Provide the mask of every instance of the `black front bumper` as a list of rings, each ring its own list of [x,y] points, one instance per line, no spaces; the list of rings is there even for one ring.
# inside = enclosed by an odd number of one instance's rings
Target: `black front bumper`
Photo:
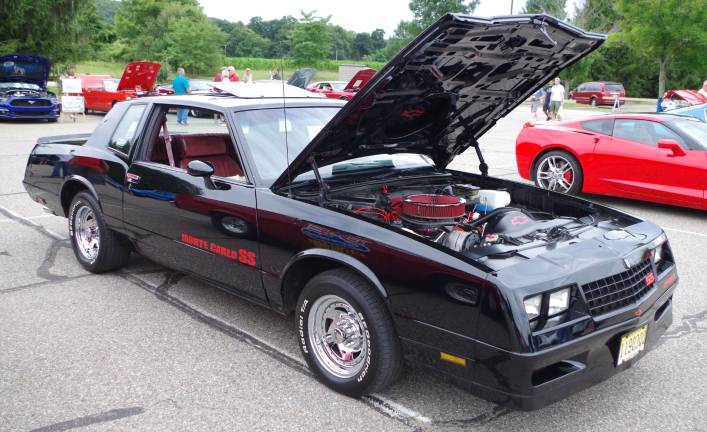
[[[672,295],[678,283],[674,284],[658,296],[651,296],[651,300],[640,305],[643,309],[640,316],[598,329],[586,335],[573,340],[538,352],[522,353],[511,352],[472,339],[458,340],[458,343],[473,344],[474,359],[466,358],[466,365],[454,364],[440,359],[440,351],[430,346],[408,340],[403,340],[406,350],[424,364],[446,375],[456,384],[485,399],[521,410],[532,410],[541,408],[600,382],[630,367],[652,349],[672,323]],[[621,337],[631,331],[648,324],[648,332],[644,350],[628,362],[616,367],[616,358]],[[462,335],[453,335],[459,339]],[[449,339],[448,333],[444,338]]]

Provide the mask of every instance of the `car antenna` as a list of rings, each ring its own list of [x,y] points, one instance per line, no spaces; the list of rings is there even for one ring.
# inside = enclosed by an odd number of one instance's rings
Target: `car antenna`
[[[288,179],[288,197],[292,199],[292,180],[290,170],[290,163],[289,152],[287,120],[286,103],[285,91],[284,70],[284,59],[281,55],[280,64],[280,79],[282,86],[282,100],[284,121],[284,125],[286,154],[286,162],[287,166],[286,170]]]

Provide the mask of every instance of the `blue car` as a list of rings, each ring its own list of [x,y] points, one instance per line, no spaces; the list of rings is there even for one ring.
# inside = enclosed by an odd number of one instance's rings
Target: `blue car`
[[[0,119],[45,119],[51,121],[57,121],[61,111],[61,105],[55,94],[47,91],[47,82],[51,64],[45,57],[34,55],[13,54],[0,56]]]
[[[699,119],[703,121],[707,121],[706,116],[707,118],[707,103],[705,104],[697,105],[676,109],[669,112],[672,114],[685,115],[694,117]]]

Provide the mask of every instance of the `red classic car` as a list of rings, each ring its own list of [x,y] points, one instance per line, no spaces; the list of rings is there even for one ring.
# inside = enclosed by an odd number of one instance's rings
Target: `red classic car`
[[[520,176],[534,181],[537,186],[558,192],[573,194],[584,192],[616,196],[707,210],[707,124],[697,119],[669,114],[642,114],[638,115],[613,115],[592,117],[578,120],[538,125],[526,124],[516,140],[516,157]]]
[[[98,80],[93,76],[82,76],[83,95],[85,99],[85,103],[86,111],[100,111],[105,112],[110,111],[114,104],[120,101],[131,99],[149,94],[155,83],[161,65],[159,63],[147,62],[130,62],[126,67],[120,80],[116,83],[117,80],[105,78]],[[92,79],[86,80],[87,77]]]
[[[691,90],[668,90],[663,96],[661,105],[662,111],[667,111],[679,108],[707,103],[707,97],[704,96],[697,91]]]
[[[350,100],[355,94],[361,88],[375,75],[376,71],[370,68],[364,68],[357,72],[348,83],[344,81],[323,81],[314,83],[308,86],[306,89],[311,92],[324,94],[327,98],[346,100]]]
[[[618,97],[620,105],[625,104],[625,89],[621,83],[613,82],[587,82],[581,84],[574,90],[570,92],[570,98],[574,100],[578,103],[585,103],[593,106],[602,105],[613,105],[616,97]]]

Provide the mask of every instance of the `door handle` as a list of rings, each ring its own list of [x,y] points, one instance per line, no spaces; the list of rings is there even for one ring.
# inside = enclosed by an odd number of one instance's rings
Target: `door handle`
[[[141,177],[137,175],[131,173],[127,173],[126,176],[126,180],[129,185],[133,185],[139,183]]]

